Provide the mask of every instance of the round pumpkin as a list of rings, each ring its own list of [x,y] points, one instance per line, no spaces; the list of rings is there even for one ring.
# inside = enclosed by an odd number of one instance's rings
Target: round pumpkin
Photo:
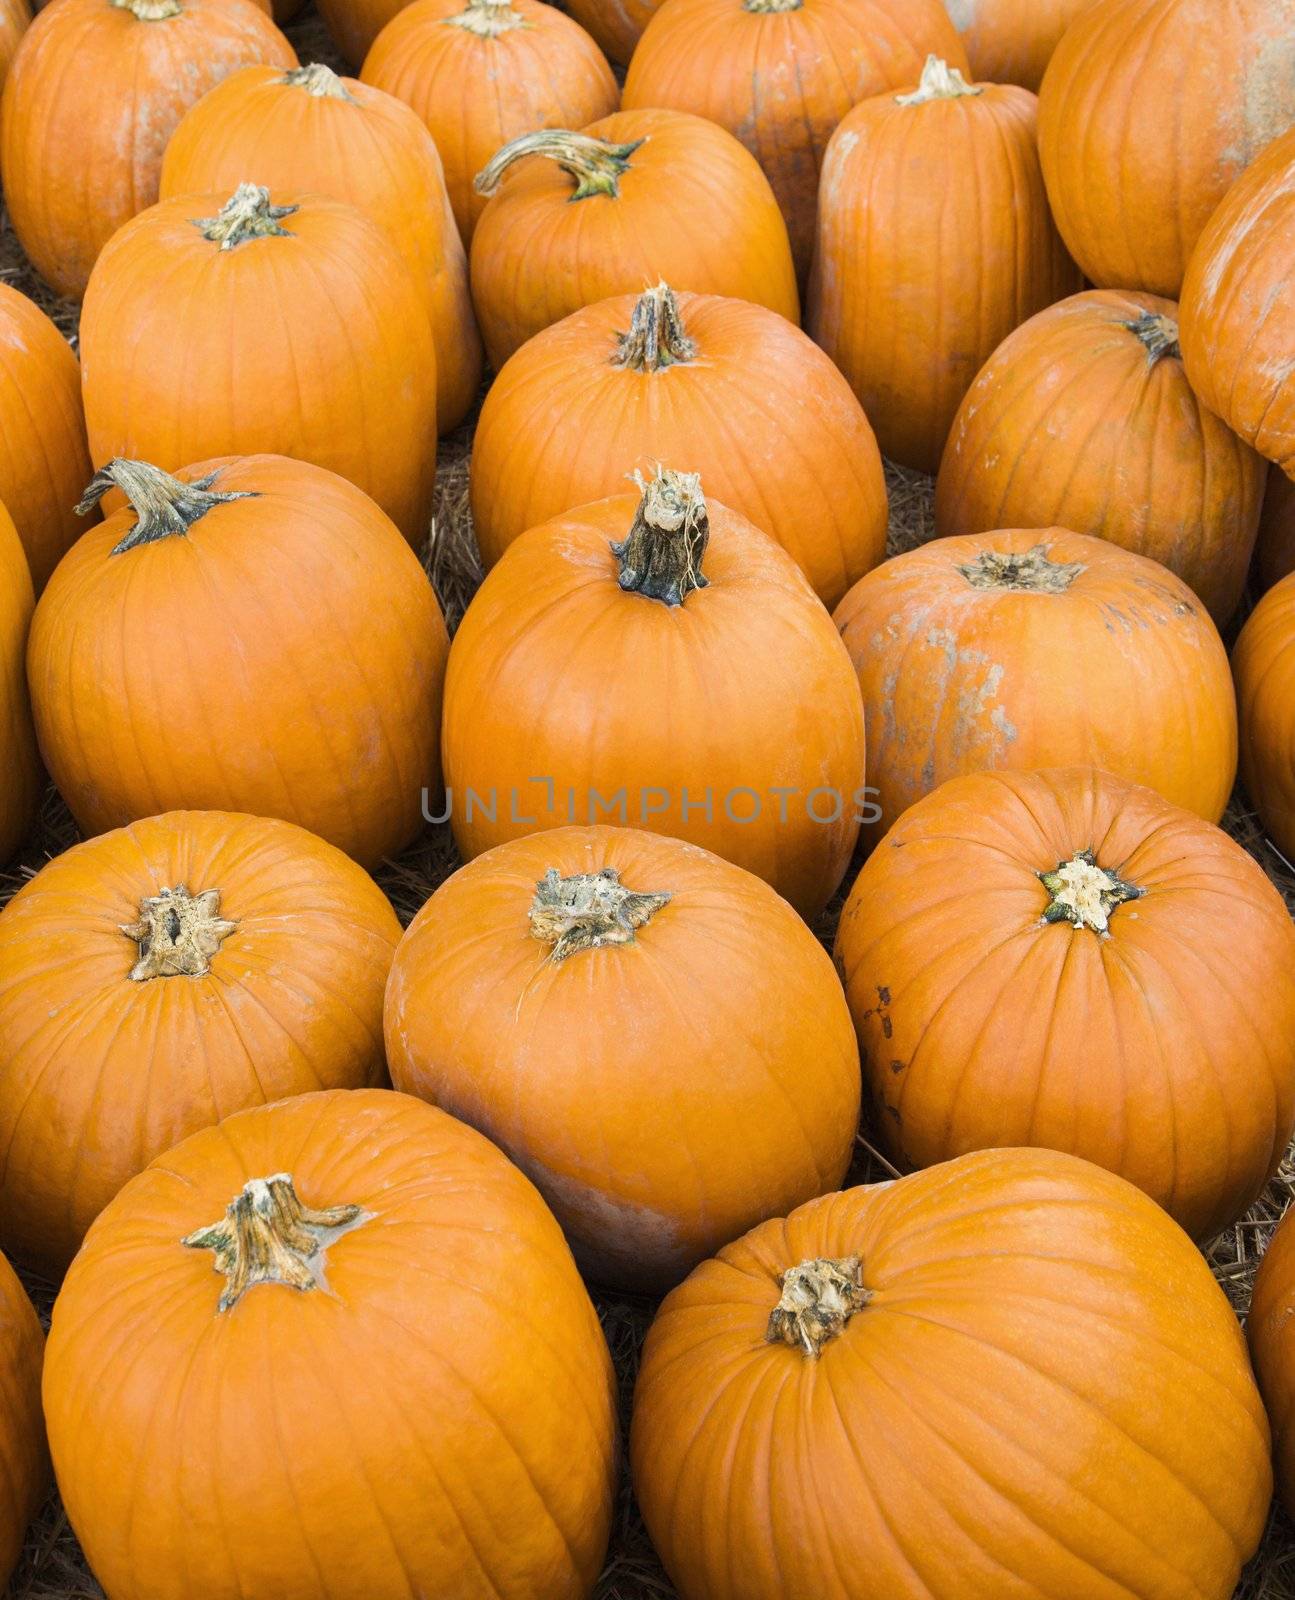
[[[1295,484],[1279,467],[1273,466],[1269,469],[1256,549],[1256,573],[1261,591],[1266,591],[1295,569]]]
[[[961,36],[977,81],[1013,83],[1037,92],[1054,50],[1073,20],[1094,4],[1096,0],[943,0]]]
[[[685,0],[667,0],[652,17],[633,55],[622,98],[626,108],[669,107],[701,115],[727,128],[755,155],[771,184],[786,220],[798,273],[805,279],[813,252],[819,171],[828,139],[841,119],[861,100],[917,82],[926,56],[933,52],[964,70],[968,60],[941,0]]]
[[[817,246],[809,296],[807,328],[849,379],[874,428],[883,454],[904,465],[934,473],[958,407],[985,360],[1018,324],[1079,286],[1078,277],[1051,222],[1035,149],[1036,101],[1016,85],[968,84],[957,69],[932,56],[915,91],[863,100],[842,120],[827,147],[819,197]]]
[[[0,1485],[0,1582],[7,1583],[18,1561],[28,1527],[44,1499],[50,1476],[41,1403],[41,1377],[45,1338],[39,1321],[25,1290],[6,1260],[0,1255]]]
[[[449,204],[440,158],[431,135],[408,107],[387,94],[315,64],[283,72],[270,66],[248,67],[230,76],[186,114],[169,143],[161,175],[161,198],[231,192],[249,178],[277,193],[328,195],[365,211],[404,258],[424,293],[436,346],[437,420],[442,434],[458,426],[476,399],[482,373],[482,348],[470,299],[466,256]]]
[[[473,188],[474,179],[500,148],[519,136],[546,127],[580,128],[617,110],[620,92],[605,59],[583,29],[562,12],[540,0],[416,0],[400,9],[376,39],[364,62],[361,79],[405,101],[425,121],[444,160],[448,192],[464,243],[468,245],[487,199]]]
[[[0,88],[1,90],[21,38],[31,23],[32,13],[28,0],[0,0]]]
[[[249,0],[54,0],[42,10],[20,44],[7,79],[0,124],[0,159],[5,201],[21,245],[40,275],[62,295],[81,297],[98,254],[121,225],[157,200],[162,159],[167,142],[187,108],[230,72],[255,61],[288,68],[298,64],[292,48],[263,10]]]
[[[1179,575],[1201,599],[1221,628],[1233,616],[1244,588],[1264,495],[1265,463],[1197,400],[1182,371],[1175,303],[1147,294],[1090,290],[1045,309],[1007,338],[984,367],[958,410],[941,463],[935,502],[935,527],[940,535],[975,533],[1007,527],[1063,527],[1100,537],[1158,561]]]
[[[1228,1600],[1265,1527],[1271,1489],[1269,1432],[1235,1316],[1194,1245],[1160,1209],[1127,1182],[1066,1154],[1017,1150],[979,1153],[914,1176],[818,1199],[753,1231],[701,1267],[665,1301],[646,1341],[635,1397],[630,1449],[636,1493],[652,1538],[681,1597],[704,1600],[1000,1600],[1013,1593],[1039,1600]]]
[[[25,657],[34,604],[33,588],[24,551],[11,518],[0,502],[0,767],[5,775],[0,787],[0,867],[8,861],[22,842],[32,822],[43,778],[34,734],[25,665]]]
[[[858,583],[834,613],[862,685],[868,741],[868,776],[885,829],[936,786],[964,772],[1091,764],[1149,788],[1213,823],[1221,818],[1236,770],[1236,714],[1227,654],[1207,612],[1182,582],[1159,564],[1093,537],[1055,528],[1011,530],[940,539],[886,562]]]
[[[122,229],[104,252],[91,280],[81,321],[82,382],[91,454],[96,463],[118,456],[145,459],[171,472],[208,457],[259,452],[287,455],[337,472],[371,497],[417,548],[427,536],[434,490],[437,380],[433,339],[423,295],[396,247],[368,217],[346,203],[311,195],[272,198],[265,187],[242,183],[232,196],[178,197],[160,203]]]
[[[240,1113],[187,1139],[136,1176],[102,1214],[69,1272],[54,1308],[42,1392],[62,1501],[93,1570],[114,1600],[245,1600],[252,1594],[306,1600],[408,1600],[413,1593],[483,1600],[586,1600],[607,1544],[615,1461],[612,1367],[596,1316],[558,1227],[531,1185],[487,1139],[435,1109],[387,1090],[311,1094]]]
[[[695,292],[746,299],[799,322],[799,298],[787,233],[776,199],[755,159],[727,131],[699,117],[678,111],[649,109],[616,113],[579,132],[544,130],[518,138],[500,150],[477,178],[478,190],[493,197],[479,219],[469,255],[473,295],[488,354],[496,369],[530,337],[581,307],[664,280]]]
[[[297,822],[369,866],[404,846],[421,828],[422,786],[438,789],[437,737],[447,638],[440,610],[420,563],[382,512],[351,484],[314,466],[280,457],[256,456],[197,464],[176,478],[144,463],[115,460],[94,479],[87,500],[118,486],[131,503],[79,540],[46,588],[33,622],[28,663],[39,742],[51,775],[84,833],[93,834],[171,809],[229,810]]]
[[[1263,596],[1244,626],[1234,648],[1232,660],[1239,712],[1241,777],[1246,790],[1257,809],[1268,836],[1289,861],[1295,862],[1295,574],[1281,580]]]
[[[1274,1459],[1278,1491],[1288,1514],[1295,1506],[1295,1367],[1295,1233],[1291,1213],[1287,1213],[1269,1241],[1256,1276],[1246,1327],[1251,1355],[1274,1436]]]
[[[522,532],[571,508],[623,490],[627,463],[649,473],[657,461],[687,460],[700,472],[710,492],[771,535],[796,560],[825,604],[832,605],[884,555],[888,513],[883,467],[870,426],[847,383],[813,342],[777,313],[748,302],[719,296],[680,294],[662,283],[638,296],[623,295],[579,310],[538,334],[508,360],[488,392],[474,436],[470,480],[474,531],[483,560],[491,566]],[[753,477],[751,465],[775,460],[780,468]]]
[[[839,984],[824,949],[790,907],[759,879],[697,847],[635,828],[563,828],[502,844],[453,874],[422,908],[399,947],[388,987],[385,1020],[388,1058],[395,1087],[430,1101],[485,1133],[531,1177],[557,1216],[587,1277],[616,1288],[655,1292],[671,1287],[707,1255],[754,1224],[841,1184],[853,1151],[860,1099],[858,1052]]]

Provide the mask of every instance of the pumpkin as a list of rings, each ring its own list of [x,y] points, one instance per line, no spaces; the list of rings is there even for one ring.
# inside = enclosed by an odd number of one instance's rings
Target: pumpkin
[[[386,1081],[381,1031],[384,986],[401,930],[388,901],[369,877],[340,851],[287,822],[218,812],[173,812],[92,838],[47,864],[0,913],[0,1138],[7,1155],[0,1181],[0,1238],[8,1252],[55,1278],[67,1266],[95,1217],[131,1177],[181,1138],[245,1107],[325,1087],[355,1087]]]
[[[730,1244],[668,1297],[648,1333],[636,1391],[630,1448],[636,1494],[650,1533],[682,1597],[709,1600],[1004,1600],[1008,1594],[1047,1600],[1230,1600],[1243,1562],[1260,1542],[1270,1497],[1269,1432],[1236,1319],[1200,1254],[1170,1218],[1127,1182],[1063,1153],[1015,1150],[973,1154],[927,1172],[818,1199]]]
[[[49,1479],[49,1464],[41,1405],[41,1376],[45,1340],[41,1325],[22,1285],[6,1260],[0,1255],[0,1484],[0,1582],[7,1583],[20,1555],[27,1528],[42,1503]]]
[[[25,837],[34,815],[37,800],[43,781],[33,728],[25,667],[25,655],[34,602],[32,582],[20,540],[10,516],[0,502],[0,764],[5,776],[0,788],[0,867],[9,860]]]
[[[683,289],[753,301],[799,322],[798,293],[786,228],[771,188],[752,155],[727,131],[699,117],[677,111],[649,109],[616,113],[579,132],[546,129],[517,138],[497,153],[476,180],[479,191],[493,196],[474,231],[470,260],[473,295],[489,358],[496,369],[531,336],[585,305],[666,279]]]
[[[1159,564],[1093,537],[1055,528],[1000,531],[940,539],[888,561],[858,583],[834,613],[862,685],[868,738],[868,773],[884,828],[945,780],[971,771],[1090,764],[1156,790],[1173,803],[1216,823],[1228,801],[1236,766],[1236,714],[1226,651],[1206,611],[1183,583]]]
[[[697,476],[662,468],[642,490],[575,509],[523,535],[486,577],[456,634],[447,675],[442,750],[454,838],[465,861],[506,840],[567,823],[610,821],[688,840],[762,877],[807,917],[821,910],[841,880],[853,848],[863,805],[864,737],[858,686],[831,620],[788,555],[738,514],[705,499]]]
[[[1006,527],[1063,527],[1100,537],[1161,562],[1193,588],[1221,628],[1232,616],[1242,595],[1264,494],[1265,463],[1199,402],[1187,382],[1179,353],[1176,304],[1153,295],[1091,290],[1040,312],[1007,339],[985,365],[960,407],[944,452],[937,486],[935,524],[940,535],[975,533]]]
[[[248,67],[230,76],[186,114],[168,146],[161,177],[161,198],[232,191],[249,176],[275,192],[323,194],[365,210],[404,258],[424,292],[436,346],[437,416],[441,433],[455,429],[474,403],[481,380],[482,350],[469,294],[466,258],[449,203],[436,144],[418,118],[401,101],[352,79],[341,79],[326,66],[315,64],[283,72],[268,66]]]
[[[379,35],[364,61],[361,79],[405,101],[425,121],[444,160],[448,192],[464,243],[470,245],[475,225],[487,202],[473,187],[475,177],[501,147],[518,136],[546,127],[582,127],[617,110],[620,92],[606,61],[586,33],[565,14],[539,0],[416,0],[400,9]]]
[[[1295,862],[1295,578],[1294,574],[1281,580],[1262,597],[1244,626],[1234,648],[1232,662],[1239,711],[1241,777],[1246,790],[1257,809],[1269,838],[1289,861]]]
[[[423,295],[401,256],[373,221],[348,204],[316,196],[272,198],[265,187],[242,183],[232,196],[178,197],[162,202],[123,228],[103,253],[87,293],[81,324],[82,381],[91,455],[99,463],[117,456],[143,458],[171,472],[210,456],[259,452],[288,455],[336,471],[374,499],[416,547],[428,531],[434,486],[437,382],[433,340]]]
[[[1274,466],[1269,469],[1256,549],[1257,576],[1261,590],[1266,591],[1295,569],[1295,485],[1282,470]]]
[[[556,1214],[587,1277],[619,1288],[661,1292],[747,1227],[839,1185],[850,1162],[859,1115],[860,1067],[850,1019],[830,959],[792,909],[758,878],[694,846],[634,828],[563,828],[504,843],[459,870],[425,903],[399,947],[388,989],[384,1024],[394,1086],[432,1102],[485,1133],[531,1177]]]
[[[568,0],[570,14],[593,36],[601,51],[612,61],[628,67],[637,42],[661,0]]]
[[[856,106],[840,123],[824,157],[807,327],[849,380],[875,429],[883,454],[907,466],[934,473],[958,407],[980,368],[1007,335],[1028,317],[1080,286],[1052,223],[1035,152],[1036,99],[1021,87],[967,83],[957,69],[932,56],[912,93],[879,95]]]
[[[786,221],[799,275],[805,279],[813,252],[818,179],[827,141],[840,120],[861,100],[915,83],[931,51],[966,70],[968,61],[941,0],[760,0],[668,0],[653,15],[633,55],[623,94],[625,108],[670,107],[702,115],[727,128],[755,155],[772,186]]]
[[[0,0],[0,88],[1,90],[21,38],[32,20],[32,12],[27,0]]]
[[[1141,289],[1177,298],[1189,257],[1207,221],[1239,174],[1295,119],[1295,0],[1128,0],[1100,0],[1075,19],[1057,47],[1040,90],[1039,149],[1049,197],[1060,233],[1085,274],[1097,287]]]
[[[943,0],[960,34],[977,81],[1016,83],[1037,93],[1049,60],[1067,28],[1076,17],[1094,4],[1094,0]]]
[[[1269,1241],[1256,1276],[1246,1327],[1252,1359],[1274,1435],[1274,1458],[1278,1490],[1288,1513],[1295,1504],[1295,1433],[1291,1432],[1295,1411],[1295,1348],[1292,1344],[1292,1312],[1295,1308],[1295,1225],[1288,1211]]]
[[[86,495],[91,502],[115,485],[130,502],[77,542],[43,594],[32,628],[28,663],[38,735],[47,766],[83,832],[93,834],[171,809],[229,810],[297,822],[369,866],[405,845],[421,828],[420,786],[438,787],[437,737],[447,638],[439,607],[419,562],[381,511],[349,483],[316,467],[279,457],[255,456],[197,464],[176,478],[144,463],[116,460],[100,471]]]
[[[888,512],[883,468],[871,429],[849,386],[817,346],[782,316],[749,302],[709,295],[675,294],[664,282],[638,296],[624,295],[581,309],[538,334],[510,358],[489,390],[474,435],[470,480],[474,530],[483,559],[492,565],[522,532],[571,508],[623,490],[627,461],[647,472],[660,460],[688,460],[699,470],[710,492],[768,533],[790,553],[829,606],[884,555]],[[779,471],[752,476],[752,464],[778,459]],[[795,450],[788,449],[789,429],[795,429]]]
[[[42,277],[61,295],[81,297],[97,257],[121,224],[156,201],[165,145],[187,108],[230,72],[253,61],[291,68],[297,59],[288,42],[253,0],[54,0],[42,10],[20,44],[7,79],[0,124],[0,159],[5,201],[22,247]]]
[[[529,1182],[484,1137],[410,1097],[376,1089],[321,1092],[242,1112],[187,1139],[132,1180],[97,1220],[64,1283],[53,1312],[42,1392],[62,1501],[96,1576],[115,1600],[245,1600],[251,1594],[309,1600],[408,1600],[413,1593],[489,1600],[585,1600],[607,1544],[616,1456],[611,1364],[595,1313],[558,1227]]]

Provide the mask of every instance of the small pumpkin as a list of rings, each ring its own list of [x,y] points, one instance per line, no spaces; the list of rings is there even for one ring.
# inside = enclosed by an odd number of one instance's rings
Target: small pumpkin
[[[19,1557],[29,1525],[41,1505],[51,1476],[41,1404],[41,1378],[45,1336],[27,1293],[6,1260],[0,1255],[0,1485],[0,1582],[7,1584]]]
[[[1266,591],[1295,569],[1295,483],[1278,467],[1269,468],[1256,549],[1256,573],[1261,591]]]
[[[958,411],[941,463],[935,502],[935,531],[944,536],[1010,527],[1062,527],[1101,537],[1160,562],[1187,582],[1222,628],[1233,614],[1242,595],[1264,498],[1264,462],[1201,404],[1187,382],[1179,352],[1176,304],[1153,295],[1093,290],[1071,297],[1039,313],[1006,339],[983,368]]]
[[[237,1600],[274,1594],[301,1600],[406,1600],[415,1593],[487,1600],[586,1600],[600,1567],[610,1522],[616,1431],[611,1363],[596,1316],[558,1227],[529,1182],[481,1135],[413,1098],[375,1089],[317,1093],[242,1112],[185,1140],[132,1180],[95,1223],[54,1305],[42,1391],[62,1502],[94,1572],[114,1600]],[[149,1514],[141,1517],[140,1484],[149,1485]]]
[[[826,150],[819,196],[817,248],[809,295],[807,328],[848,378],[870,419],[884,455],[907,466],[935,473],[955,414],[977,373],[1003,339],[1027,318],[1081,285],[1050,218],[1035,148],[1036,101],[1028,91],[1012,85],[968,84],[957,68],[931,56],[914,91],[865,99],[841,121]]]
[[[1237,1321],[1204,1260],[1174,1222],[1130,1184],[1074,1157],[1041,1150],[978,1153],[920,1174],[818,1199],[734,1242],[667,1297],[647,1338],[635,1393],[631,1453],[635,1490],[650,1533],[680,1594],[710,1600],[875,1600],[1002,1600],[1009,1592],[1054,1600],[1231,1600],[1240,1570],[1263,1534],[1271,1491],[1269,1433]]]
[[[25,665],[25,657],[34,604],[33,587],[22,545],[10,516],[0,502],[0,767],[5,775],[0,787],[0,865],[7,863],[25,837],[32,822],[43,778],[34,734]]]
[[[1283,578],[1261,598],[1238,637],[1232,656],[1239,712],[1241,777],[1246,790],[1257,809],[1268,836],[1289,861],[1295,862],[1295,574]]]
[[[1295,1400],[1295,1356],[1293,1316],[1295,1309],[1295,1222],[1288,1210],[1269,1241],[1257,1272],[1246,1327],[1250,1351],[1274,1436],[1274,1461],[1279,1495],[1288,1512],[1295,1506]]]
[[[1015,83],[1037,93],[1052,54],[1072,21],[1094,4],[1096,0],[943,0],[961,36],[977,81]]]
[[[484,561],[491,566],[523,531],[571,508],[624,490],[626,463],[649,473],[657,461],[688,460],[699,470],[710,493],[767,532],[790,553],[829,606],[883,557],[889,509],[881,460],[870,425],[847,383],[813,342],[776,312],[734,298],[674,293],[665,284],[584,307],[536,335],[507,361],[487,394],[474,436],[470,479],[474,531]],[[752,476],[751,464],[776,460],[780,470]],[[788,449],[789,428],[795,431],[795,450]]]
[[[3,0],[0,4],[0,90],[3,85],[20,40],[32,21],[32,12],[28,0]]]
[[[470,257],[473,295],[488,354],[496,369],[530,337],[583,306],[663,280],[693,291],[749,300],[799,322],[799,300],[787,231],[772,190],[754,158],[730,133],[713,123],[680,111],[648,109],[616,113],[578,132],[546,129],[516,139],[499,151],[477,177],[478,190],[493,197],[476,225]]]
[[[77,542],[43,594],[32,628],[28,664],[38,735],[48,769],[84,833],[93,834],[171,809],[229,810],[297,822],[369,866],[408,843],[421,826],[420,787],[438,788],[437,737],[447,638],[439,606],[418,560],[380,510],[351,484],[317,467],[280,457],[252,456],[197,464],[175,478],[146,463],[115,460],[97,475],[85,497],[90,503],[115,486],[130,502]]]

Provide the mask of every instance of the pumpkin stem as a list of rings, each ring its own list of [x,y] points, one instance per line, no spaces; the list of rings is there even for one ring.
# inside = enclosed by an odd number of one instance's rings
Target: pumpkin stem
[[[743,0],[743,9],[749,13],[758,14],[776,14],[787,13],[801,8],[804,0]]]
[[[618,870],[607,866],[596,873],[561,877],[554,867],[537,884],[529,915],[531,937],[552,946],[549,958],[555,965],[583,950],[609,945],[633,944],[635,930],[646,925],[656,913],[673,898],[670,892],[646,893],[634,892],[620,883]]]
[[[612,360],[614,365],[640,372],[656,372],[677,363],[685,363],[693,359],[697,352],[695,343],[685,331],[673,291],[663,281],[642,293],[635,305],[629,330],[617,336],[617,351]]]
[[[903,106],[921,105],[935,100],[977,96],[983,93],[983,86],[966,83],[959,69],[950,67],[944,60],[934,54],[929,54],[925,61],[918,88],[910,93],[895,96],[896,103]]]
[[[301,1205],[290,1174],[281,1173],[247,1182],[217,1223],[189,1234],[180,1241],[186,1248],[215,1251],[214,1271],[226,1275],[226,1285],[218,1304],[218,1312],[230,1311],[254,1284],[277,1283],[305,1292],[323,1283],[324,1251],[336,1238],[370,1220],[358,1205],[342,1205],[318,1210]]]
[[[1047,557],[1048,545],[1040,544],[1023,553],[982,551],[974,561],[959,566],[958,570],[973,588],[984,589],[998,588],[1023,592],[1064,593],[1086,568],[1084,563],[1054,563]]]
[[[1178,323],[1164,314],[1146,313],[1137,319],[1121,324],[1141,341],[1148,354],[1148,365],[1153,367],[1164,357],[1181,358]]]
[[[216,217],[191,219],[207,240],[217,243],[222,251],[233,249],[251,239],[270,236],[290,236],[290,231],[279,226],[280,220],[295,213],[299,208],[295,205],[278,206],[271,204],[267,187],[242,182]]]
[[[507,169],[515,162],[537,154],[555,161],[575,181],[576,187],[569,201],[577,201],[596,195],[618,197],[620,177],[630,169],[629,156],[644,143],[643,138],[627,144],[617,144],[583,133],[559,129],[543,129],[518,137],[500,149],[474,180],[474,188],[480,195],[489,196],[495,193]]]
[[[179,0],[110,0],[110,4],[119,9],[127,9],[138,20],[148,22],[164,20],[183,14],[183,7]]]
[[[1092,849],[1084,849],[1054,870],[1037,874],[1052,899],[1043,914],[1044,923],[1068,922],[1077,929],[1088,928],[1104,938],[1108,936],[1110,913],[1119,905],[1143,896],[1145,891],[1097,864]]]
[[[677,472],[658,466],[654,478],[646,485],[637,471],[633,478],[643,495],[626,539],[611,543],[612,554],[619,560],[619,587],[671,605],[681,605],[689,593],[709,584],[701,569],[709,534],[708,514],[698,474]]]
[[[205,976],[210,970],[210,958],[218,951],[224,939],[236,929],[238,923],[220,918],[220,890],[211,889],[192,897],[184,884],[171,888],[163,887],[158,895],[141,900],[137,922],[119,925],[121,932],[138,944],[138,958],[128,977],[135,982],[180,975]]]
[[[862,1283],[860,1257],[854,1256],[843,1258],[819,1258],[805,1261],[785,1271],[780,1278],[782,1296],[769,1318],[765,1336],[768,1343],[782,1343],[801,1348],[811,1359],[818,1359],[823,1345],[841,1334],[852,1316],[866,1306],[872,1296]]]
[[[338,74],[325,64],[316,62],[286,71],[279,81],[287,85],[304,88],[309,95],[318,98],[328,98],[342,100],[354,104],[358,103]],[[287,208],[281,212],[286,216],[293,208]]]
[[[215,492],[210,487],[220,475],[218,471],[187,483],[148,463],[118,457],[97,472],[75,509],[78,514],[87,515],[110,489],[120,488],[137,514],[137,522],[110,553],[115,556],[135,547],[169,537],[186,535],[189,529],[217,504],[256,497],[256,491]]]
[[[505,32],[531,26],[524,17],[512,7],[511,0],[467,0],[466,9],[460,13],[440,19],[443,25],[458,27],[482,38],[497,37]]]

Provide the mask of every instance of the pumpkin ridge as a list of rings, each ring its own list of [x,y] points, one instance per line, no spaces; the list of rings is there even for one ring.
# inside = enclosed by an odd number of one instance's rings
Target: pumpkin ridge
[[[706,587],[709,581],[701,570],[709,536],[709,520],[698,474],[677,472],[659,465],[653,479],[646,483],[636,471],[635,479],[642,496],[626,539],[609,545],[619,564],[619,583],[622,590],[638,593],[672,606],[682,605],[691,591]]]
[[[504,174],[513,163],[533,155],[539,155],[555,161],[566,174],[575,180],[575,190],[569,198],[569,203],[597,195],[619,198],[619,178],[631,168],[629,158],[646,140],[646,136],[628,143],[614,143],[591,135],[564,129],[542,129],[518,137],[502,147],[472,181],[476,194],[488,197],[496,192]]]
[[[635,930],[648,924],[652,917],[673,898],[672,892],[636,892],[621,884],[618,869],[606,866],[595,873],[562,877],[556,868],[549,868],[544,878],[537,883],[536,892],[528,913],[531,937],[552,946],[548,958],[555,966],[578,952],[607,945],[626,945],[635,943]]]

